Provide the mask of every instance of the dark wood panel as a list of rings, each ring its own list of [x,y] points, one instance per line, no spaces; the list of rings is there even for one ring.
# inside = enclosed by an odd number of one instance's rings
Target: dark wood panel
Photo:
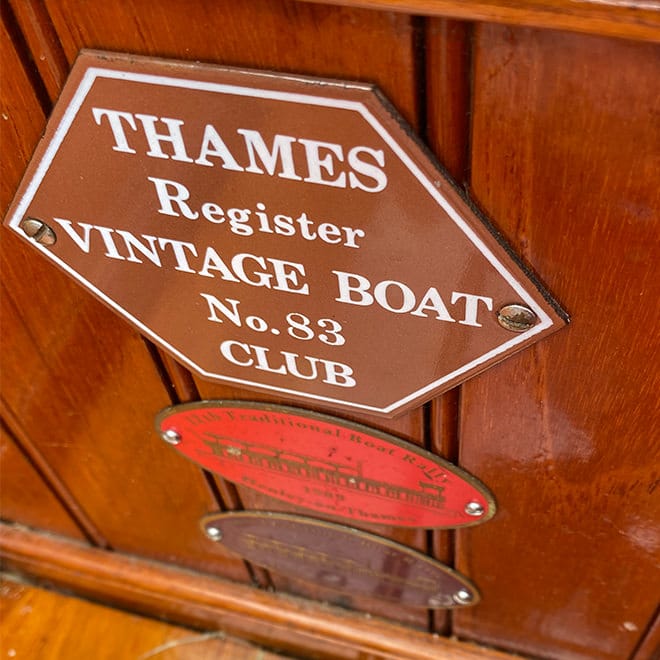
[[[313,2],[323,2],[433,16],[444,16],[473,21],[481,21],[559,29],[660,42],[660,18],[657,2],[642,0],[522,0],[507,0],[305,0]]]
[[[396,14],[377,13],[337,7],[313,6],[285,0],[252,0],[248,2],[193,0],[185,2],[170,0],[154,3],[147,0],[113,0],[101,3],[90,3],[86,0],[45,0],[70,62],[81,47],[88,47],[265,69],[378,82],[408,121],[415,122],[416,104],[411,74],[410,45],[412,28],[408,17]]]
[[[45,121],[45,117],[33,88],[23,67],[19,53],[15,49],[10,31],[13,26],[9,22],[10,18],[3,12],[0,24],[0,69],[3,73],[0,89],[0,138],[4,154],[11,154],[12,158],[3,158],[0,182],[0,210],[4,214],[14,194],[16,188],[43,128]]]
[[[17,23],[31,53],[31,64],[38,72],[48,95],[52,99],[57,98],[65,80],[68,69],[62,49],[44,6],[42,0],[8,0],[15,17]]]
[[[19,449],[4,423],[0,423],[0,506],[0,518],[64,535],[83,540],[85,537],[78,526],[62,503],[53,492],[36,469]]]
[[[68,541],[0,525],[0,555],[7,570],[26,572],[40,579],[95,600],[102,599],[125,609],[204,629],[218,630],[304,658],[323,660],[435,660],[442,658],[454,660],[505,660],[513,657],[489,649],[429,635],[361,614],[350,613],[334,607],[253,589],[247,586],[182,570],[172,566],[90,548]]]
[[[182,464],[164,447],[151,428],[154,414],[170,402],[141,338],[14,235],[4,230],[1,249],[3,346],[0,356],[2,363],[2,401],[12,419],[12,430],[32,448],[34,462],[48,464],[56,477],[111,546],[246,580],[244,565],[207,541],[196,527],[199,517],[217,506],[200,472],[188,464]],[[3,172],[2,207],[7,204],[43,126],[44,117],[21,63],[28,55],[17,53],[5,32],[2,40],[3,152],[13,154]]]
[[[552,658],[625,658],[631,655],[656,608],[660,585],[657,527],[660,505],[657,493],[659,473],[657,344],[651,337],[651,328],[658,327],[657,224],[652,221],[660,205],[658,149],[660,145],[660,48],[651,45],[525,29],[479,26],[475,35],[474,117],[472,148],[472,188],[477,200],[570,312],[573,324],[561,332],[464,385],[461,420],[461,464],[493,488],[500,512],[486,525],[458,533],[458,568],[474,577],[484,596],[479,607],[455,615],[455,633],[488,643]]]
[[[425,44],[426,136],[428,143],[442,166],[459,187],[464,187],[469,175],[468,166],[471,59],[471,38],[472,26],[465,22],[432,18],[425,21]],[[430,450],[455,464],[458,460],[458,413],[460,386],[429,403],[429,413]],[[432,555],[449,566],[454,565],[454,531],[432,533]],[[435,612],[433,628],[436,632],[448,634],[451,630],[451,613]]]
[[[91,47],[286,71],[376,82],[410,122],[416,123],[417,108],[414,42],[415,27],[409,17],[332,7],[313,6],[294,2],[266,2],[262,0],[248,3],[194,1],[153,3],[119,0],[91,5],[77,0],[48,0],[47,5],[69,60],[83,47]],[[335,594],[279,578],[274,580],[278,588],[363,609],[422,627],[427,625],[427,612],[411,612],[378,601],[364,602],[358,598],[348,600]],[[379,428],[396,431],[398,435],[422,444],[423,418],[419,411],[390,423],[362,417]],[[196,380],[196,385],[203,398],[239,398],[257,400],[273,399]],[[275,510],[286,510],[279,502],[239,488],[239,495],[245,507]],[[416,547],[426,550],[426,534],[422,531],[397,531],[379,527],[379,532]],[[180,30],[194,26],[182,40]]]

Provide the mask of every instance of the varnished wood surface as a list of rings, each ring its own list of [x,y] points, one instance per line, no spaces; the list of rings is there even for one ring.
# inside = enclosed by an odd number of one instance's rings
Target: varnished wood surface
[[[87,547],[68,540],[38,534],[0,524],[0,557],[6,570],[24,572],[93,599],[101,598],[106,602],[132,611],[165,617],[172,621],[206,630],[223,630],[229,635],[279,649],[293,656],[323,660],[473,660],[511,660],[511,656],[484,648],[418,632],[382,619],[292,597],[253,589],[243,585],[182,570],[172,566]]]
[[[0,250],[2,321],[2,402],[6,424],[35,464],[49,466],[57,482],[74,498],[82,513],[91,523],[90,535],[96,542],[238,579],[249,579],[243,562],[210,543],[199,533],[197,522],[200,516],[218,506],[199,470],[188,464],[182,464],[164,448],[152,429],[154,413],[171,402],[141,337],[17,237],[4,229]],[[11,39],[2,39],[3,84],[0,88],[6,117],[2,121],[3,153],[13,154],[3,172],[2,205],[4,209],[43,127],[44,116],[23,66],[28,54],[17,52]]]
[[[42,476],[17,446],[4,424],[0,423],[0,518],[7,521],[18,521],[26,525],[47,530],[82,540],[85,537],[63,504],[49,487]]]
[[[425,23],[424,38],[424,57],[426,114],[425,139],[441,165],[459,187],[464,186],[469,175],[468,166],[470,99],[471,54],[470,39],[473,26],[464,22],[442,19],[430,19]],[[458,438],[457,434],[460,387],[456,387],[428,404],[429,434],[429,450],[455,464],[458,459]],[[453,568],[454,561],[454,530],[431,532],[431,551],[434,557]],[[432,629],[439,633],[450,633],[453,613],[436,611],[433,615]]]
[[[496,494],[499,512],[486,526],[458,532],[458,568],[471,574],[482,589],[482,604],[454,616],[456,634],[550,658],[626,658],[633,652],[654,613],[660,588],[658,466],[660,462],[657,356],[658,301],[660,294],[657,212],[660,207],[660,121],[660,47],[653,45],[498,26],[478,26],[475,35],[472,154],[472,189],[474,196],[572,314],[570,327],[463,385],[459,453],[462,466],[478,475]]]
[[[18,659],[63,660],[147,660],[153,657],[162,660],[285,660],[285,656],[227,636],[220,631],[200,632],[172,625],[88,602],[81,599],[26,585],[0,576],[0,636],[4,656]]]
[[[660,657],[660,605],[654,617],[648,628],[644,632],[643,636],[639,644],[634,653],[633,660],[658,660]]]
[[[10,36],[2,35],[3,154],[2,207],[6,206],[42,128],[48,99],[35,94],[26,71],[38,70],[52,99],[79,47],[92,47],[376,82],[429,143],[459,183],[464,185],[573,316],[573,324],[551,339],[511,359],[429,406],[393,421],[361,419],[457,461],[494,491],[501,513],[483,527],[459,533],[458,566],[483,592],[481,606],[455,614],[453,631],[461,636],[548,658],[652,658],[657,637],[653,598],[660,588],[655,568],[658,547],[652,521],[657,520],[657,446],[651,433],[658,424],[656,369],[650,335],[657,296],[654,214],[657,208],[660,53],[654,45],[556,32],[413,18],[405,10],[534,23],[653,40],[658,30],[646,21],[650,11],[623,2],[609,11],[584,2],[381,2],[398,13],[265,0],[247,2],[113,0],[104,4],[70,0],[11,2],[33,56],[13,50]],[[180,371],[171,384],[136,333],[3,229],[3,408],[6,422],[32,463],[49,470],[59,498],[75,507],[91,539],[125,551],[244,581],[250,578],[242,563],[199,535],[197,519],[217,507],[279,508],[276,502],[219,483],[220,501],[210,492],[205,477],[158,440],[151,428],[153,415],[170,402],[201,396],[258,399],[266,397],[203,383]],[[285,639],[290,625],[303,626],[295,635],[302,649],[325,615],[302,621],[285,607],[275,626],[252,612],[246,625],[226,606],[200,604],[189,581],[172,604],[161,572],[132,574],[128,563],[106,564],[134,579],[130,588],[87,564],[98,556],[72,553],[76,561],[47,569],[62,579],[146,607],[185,611],[185,599],[195,601],[196,615],[259,628],[264,639]],[[381,529],[377,531],[452,561],[452,536]],[[355,599],[337,602],[424,628],[427,614]],[[357,618],[340,635],[343,658],[384,646],[358,641],[366,620]],[[334,594],[279,579],[276,586],[319,599],[334,599]],[[450,634],[452,617],[439,616],[435,629]],[[35,557],[17,562],[35,572],[46,570]],[[322,647],[337,640],[324,628]],[[379,622],[381,635],[396,629]]]
[[[513,2],[506,0],[304,0],[310,2],[330,2],[336,4],[432,16],[444,16],[473,21],[481,21],[567,30],[643,40],[660,41],[660,3],[655,0],[517,0]]]
[[[60,44],[42,0],[6,0],[14,14],[14,20],[19,28],[29,50],[31,54],[31,66],[36,69],[50,99],[56,99],[66,79],[67,70],[66,61]]]
[[[291,2],[265,2],[261,0],[247,3],[194,1],[183,4],[171,0],[154,5],[120,0],[93,5],[79,0],[49,0],[46,4],[69,62],[73,61],[80,47],[100,48],[221,63],[376,82],[413,126],[417,124],[418,102],[415,53],[415,26],[410,18],[400,14],[384,14],[334,7],[323,7]],[[420,628],[428,626],[428,612],[407,610],[381,601],[366,600],[358,596],[347,598],[329,590],[273,576],[277,588],[404,621]],[[392,432],[419,444],[424,444],[422,409],[391,422],[366,416],[348,416]],[[197,391],[202,398],[234,398],[271,401],[279,399],[194,380]],[[421,550],[427,549],[427,534],[422,530],[396,530],[380,526],[367,528]],[[292,510],[280,502],[239,487],[238,494],[243,507],[279,511]],[[184,25],[197,26],[182,40],[180,30]],[[222,33],[222,39],[209,38]]]

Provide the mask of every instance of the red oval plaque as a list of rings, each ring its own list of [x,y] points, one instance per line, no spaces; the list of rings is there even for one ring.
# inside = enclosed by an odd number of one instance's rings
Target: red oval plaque
[[[202,521],[202,528],[212,540],[221,542],[229,549],[239,554],[248,561],[295,579],[323,586],[344,594],[365,596],[395,602],[407,607],[438,608],[449,608],[476,604],[480,599],[476,589],[466,578],[439,562],[405,546],[371,534],[345,526],[293,515],[264,512],[231,512],[207,516]]]
[[[415,446],[373,429],[325,415],[316,414],[293,408],[238,401],[211,401],[179,405],[164,410],[156,418],[156,428],[180,453],[207,469],[231,481],[289,503],[339,518],[391,526],[436,528],[469,526],[486,521],[495,514],[495,504],[491,495],[481,483],[455,466]]]

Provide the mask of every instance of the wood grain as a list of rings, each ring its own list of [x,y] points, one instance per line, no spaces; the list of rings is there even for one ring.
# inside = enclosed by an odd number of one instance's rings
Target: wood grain
[[[610,0],[606,2],[599,0],[505,0],[305,0],[309,2],[321,2],[431,16],[443,16],[472,21],[482,21],[565,30],[650,41],[660,41],[660,4],[655,0]]]
[[[573,316],[570,327],[464,385],[461,410],[461,464],[493,488],[500,513],[486,525],[458,533],[458,568],[471,575],[483,592],[481,605],[455,615],[455,634],[550,658],[629,658],[656,608],[660,588],[657,485],[660,445],[651,438],[659,426],[657,344],[648,333],[658,325],[657,228],[652,219],[660,206],[658,147],[660,143],[659,47],[652,45],[486,25],[476,28],[471,188],[480,204]]]
[[[11,200],[28,160],[44,126],[45,116],[21,60],[21,54],[17,51],[13,42],[7,15],[3,12],[0,24],[0,68],[3,72],[2,86],[0,88],[0,140],[4,153],[12,153],[12,158],[3,158],[3,174],[0,178],[0,209],[4,213]]]
[[[70,62],[81,47],[91,47],[284,71],[374,82],[380,86],[408,121],[416,123],[418,109],[415,74],[414,27],[409,17],[398,14],[384,14],[334,7],[323,7],[283,1],[273,2],[255,1],[248,3],[196,1],[184,3],[170,1],[157,4],[122,0],[92,5],[78,0],[48,0],[46,4]],[[378,601],[365,601],[358,597],[347,599],[329,591],[279,578],[274,580],[278,588],[391,617],[421,627],[427,627],[427,613],[407,610]],[[421,410],[390,423],[368,417],[357,418],[423,445],[423,423]],[[277,401],[281,400],[194,380],[202,398],[223,398]],[[274,500],[241,488],[237,492],[245,508],[281,511],[291,509]],[[375,531],[422,550],[426,550],[426,534],[422,531],[404,531],[378,527]],[[197,26],[182,39],[180,30],[192,25]],[[114,30],[105,29],[111,23]]]
[[[47,92],[51,100],[57,98],[66,78],[67,69],[65,57],[46,11],[42,0],[8,0],[22,34],[25,39],[31,55],[31,66],[36,68]]]
[[[462,188],[466,186],[469,176],[469,160],[468,156],[470,133],[469,117],[471,100],[470,86],[471,70],[471,25],[458,21],[431,18],[425,21],[425,63],[426,135],[429,146],[448,175]],[[458,419],[460,387],[457,387],[429,403],[430,450],[453,463],[458,463]],[[431,537],[432,555],[449,566],[454,566],[454,531],[434,532]],[[434,611],[433,630],[448,635],[451,631],[452,611],[444,613]]]
[[[86,538],[63,504],[49,486],[38,471],[19,448],[4,423],[0,423],[0,485],[0,518],[7,521],[19,521],[23,524],[43,529],[82,540]]]
[[[113,609],[6,579],[0,579],[0,634],[7,657],[38,658],[42,660],[79,659],[114,660],[120,658],[172,660],[183,657],[190,660],[284,660],[285,656],[276,654],[234,638],[229,638],[220,631],[202,633]]]
[[[89,519],[111,546],[240,579],[249,579],[243,563],[210,544],[197,529],[197,518],[218,506],[200,473],[190,465],[180,463],[152,430],[153,415],[170,402],[141,338],[111,313],[14,235],[4,229],[0,253],[3,333],[2,370],[2,402],[12,420],[12,431],[34,449],[33,461],[46,463],[78,504],[84,518]],[[4,209],[41,131],[44,117],[22,65],[27,55],[16,51],[10,38],[2,38],[3,151],[13,155],[4,171],[1,203]],[[4,37],[10,32],[3,12]]]
[[[90,598],[102,597],[105,601],[135,612],[163,617],[181,624],[206,629],[220,629],[231,635],[302,657],[323,660],[464,660],[507,660],[513,657],[495,651],[419,632],[372,617],[288,596],[259,591],[240,584],[187,572],[171,566],[90,548],[70,541],[0,525],[0,555],[6,570],[20,571]]]
[[[659,607],[647,630],[645,630],[639,644],[634,653],[633,660],[657,660],[660,656],[660,607]]]

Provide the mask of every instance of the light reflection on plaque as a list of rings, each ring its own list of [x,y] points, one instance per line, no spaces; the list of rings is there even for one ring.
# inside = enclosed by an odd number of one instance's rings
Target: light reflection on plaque
[[[210,538],[251,562],[287,577],[331,589],[343,594],[368,597],[393,602],[405,607],[439,609],[459,607],[476,604],[479,600],[478,590],[463,576],[437,561],[405,546],[353,528],[294,515],[265,512],[230,512],[206,516],[202,521],[202,528]]]
[[[491,518],[495,512],[494,500],[483,484],[457,467],[416,446],[370,428],[333,417],[289,407],[239,401],[205,401],[176,406],[163,410],[156,419],[156,429],[166,440],[172,436],[177,451],[205,468],[231,481],[294,505],[343,519],[400,527],[455,528],[479,524]]]

